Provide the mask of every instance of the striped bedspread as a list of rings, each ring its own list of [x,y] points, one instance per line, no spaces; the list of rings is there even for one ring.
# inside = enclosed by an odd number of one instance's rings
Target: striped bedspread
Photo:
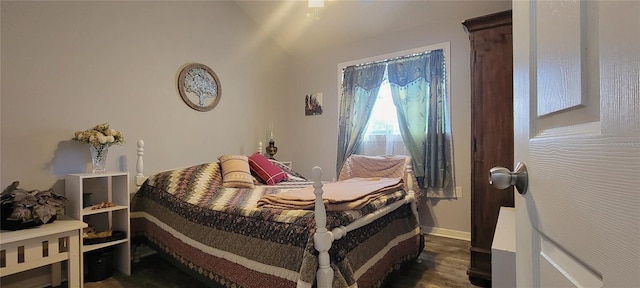
[[[222,188],[220,167],[218,162],[158,173],[149,178],[134,196],[132,203],[132,237],[141,239],[170,256],[204,280],[230,287],[310,287],[314,285],[317,266],[316,252],[313,245],[313,234],[315,230],[314,212],[310,210],[288,210],[256,207],[258,200],[265,195],[271,195],[287,189],[300,189],[311,182],[289,182],[274,186],[257,185],[255,189]],[[408,204],[366,226],[351,232],[345,237],[333,243],[330,253],[335,274],[333,287],[349,287],[356,284],[360,287],[372,287],[379,286],[384,277],[406,260],[413,259],[418,253],[420,245],[420,230]],[[406,197],[405,192],[400,190],[379,198],[358,210],[327,213],[327,225],[329,229],[350,223],[366,214]]]

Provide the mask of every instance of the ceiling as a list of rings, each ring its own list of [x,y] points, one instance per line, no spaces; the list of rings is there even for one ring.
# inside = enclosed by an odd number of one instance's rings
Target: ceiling
[[[477,11],[477,15],[484,15],[492,11],[499,11],[504,10],[506,1],[510,4],[510,0],[491,1],[429,0],[385,0],[325,0],[325,7],[314,10],[308,8],[306,0],[277,0],[261,1],[235,0],[240,8],[257,23],[261,30],[261,36],[271,38],[289,53],[296,55],[304,54],[322,48],[341,45],[377,36],[450,20],[455,19],[461,22],[468,16],[470,11]],[[306,16],[309,11],[312,16]]]

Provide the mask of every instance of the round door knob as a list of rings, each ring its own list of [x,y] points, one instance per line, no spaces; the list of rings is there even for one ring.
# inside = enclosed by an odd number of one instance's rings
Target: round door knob
[[[525,163],[518,162],[513,172],[506,168],[502,167],[495,167],[490,169],[489,174],[489,184],[493,185],[496,189],[505,189],[509,187],[514,185],[519,193],[523,195],[525,194],[528,186],[528,174]]]

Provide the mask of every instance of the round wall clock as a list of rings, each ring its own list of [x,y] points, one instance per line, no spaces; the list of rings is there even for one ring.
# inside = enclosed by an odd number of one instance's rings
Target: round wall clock
[[[212,110],[218,103],[221,97],[221,85],[219,79],[213,70],[205,65],[197,63],[186,65],[181,71],[178,78],[178,89],[181,97],[188,106],[195,110],[204,112]]]

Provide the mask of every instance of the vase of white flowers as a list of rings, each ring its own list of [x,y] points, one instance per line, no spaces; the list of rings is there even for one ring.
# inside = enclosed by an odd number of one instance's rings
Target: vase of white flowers
[[[93,145],[89,144],[90,153],[92,162],[93,169],[93,173],[102,173],[106,172],[106,162],[108,151],[108,145],[106,144]]]
[[[112,145],[120,145],[124,142],[124,138],[121,132],[110,128],[108,123],[106,123],[97,125],[90,129],[83,131],[77,131],[72,139],[73,140],[88,144],[92,161],[93,173],[104,173],[106,170],[106,161],[109,147]]]

